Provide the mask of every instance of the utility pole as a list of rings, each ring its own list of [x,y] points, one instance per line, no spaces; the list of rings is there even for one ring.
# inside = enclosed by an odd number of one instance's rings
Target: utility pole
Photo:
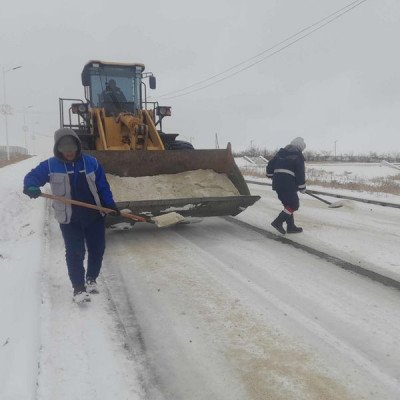
[[[13,67],[13,68],[6,70],[4,66],[3,66],[2,70],[3,76],[3,96],[4,102],[2,106],[1,113],[4,115],[5,119],[5,124],[6,142],[7,156],[7,160],[10,160],[9,140],[8,135],[8,115],[11,115],[12,111],[11,106],[7,105],[6,94],[6,83],[5,79],[6,77],[6,73],[17,69],[21,68],[22,66]]]
[[[218,149],[220,148],[219,145],[218,135],[219,134],[215,133],[215,148]]]
[[[30,106],[25,107],[23,111],[23,124],[24,122],[23,128],[24,134],[25,148],[28,156],[29,153],[27,143],[27,136],[29,129],[29,128],[26,123],[26,116],[27,110],[33,107],[33,105],[28,105]]]
[[[36,154],[38,145],[37,141],[38,135],[38,130],[40,131],[40,129],[38,129],[39,124],[39,123],[37,120],[32,126],[32,133],[31,137],[32,143],[32,154]]]
[[[337,148],[337,144],[336,146],[338,140],[335,140],[334,143],[334,153],[335,161],[337,156],[337,150],[336,152]]]

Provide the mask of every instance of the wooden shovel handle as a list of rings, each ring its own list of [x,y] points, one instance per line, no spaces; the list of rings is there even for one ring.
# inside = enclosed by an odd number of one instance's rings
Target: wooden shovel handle
[[[41,196],[42,197],[62,202],[66,204],[76,205],[87,208],[97,210],[106,214],[115,212],[115,210],[109,208],[103,207],[75,200],[64,198],[66,197],[57,196],[45,193],[42,193]],[[121,213],[121,216],[127,218],[131,219],[137,222],[147,222],[146,218],[129,213]]]
[[[320,197],[307,190],[306,191],[305,193],[312,197],[313,197],[326,204],[331,205],[332,203],[324,199],[323,199]]]

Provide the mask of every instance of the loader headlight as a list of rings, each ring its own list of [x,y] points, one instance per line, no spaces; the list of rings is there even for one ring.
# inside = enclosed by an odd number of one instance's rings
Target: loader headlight
[[[157,115],[160,116],[164,117],[165,116],[171,116],[171,107],[169,106],[158,106],[157,109]]]
[[[73,114],[84,114],[88,112],[88,108],[87,104],[83,103],[75,103],[71,105],[71,110]]]
[[[85,104],[80,104],[78,108],[78,111],[81,113],[87,112],[87,105]]]

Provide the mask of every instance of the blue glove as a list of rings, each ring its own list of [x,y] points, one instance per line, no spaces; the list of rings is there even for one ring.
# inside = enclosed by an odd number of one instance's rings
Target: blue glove
[[[32,186],[27,188],[26,187],[24,188],[23,193],[30,197],[34,199],[40,197],[42,193],[40,189],[40,188]]]

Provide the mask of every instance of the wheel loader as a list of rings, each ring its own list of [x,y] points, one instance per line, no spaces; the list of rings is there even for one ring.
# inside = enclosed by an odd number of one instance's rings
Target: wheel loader
[[[255,203],[260,197],[251,195],[242,175],[234,161],[230,144],[225,149],[195,150],[191,144],[177,139],[178,134],[163,132],[162,119],[171,115],[171,107],[161,105],[156,101],[148,101],[147,86],[151,89],[156,89],[156,77],[150,72],[145,72],[145,65],[138,63],[121,63],[97,61],[89,61],[84,67],[81,75],[85,100],[66,98],[59,98],[60,116],[60,127],[67,127],[73,129],[81,139],[83,151],[96,157],[103,166],[107,174],[120,177],[154,177],[162,175],[177,174],[200,170],[211,170],[219,174],[225,174],[237,190],[236,195],[210,197],[206,196],[177,198],[125,199],[115,199],[119,209],[129,209],[134,214],[150,216],[158,216],[174,210],[185,217],[200,217],[236,215]],[[116,223],[118,218],[108,216],[109,221]],[[118,192],[124,191],[123,186]]]

